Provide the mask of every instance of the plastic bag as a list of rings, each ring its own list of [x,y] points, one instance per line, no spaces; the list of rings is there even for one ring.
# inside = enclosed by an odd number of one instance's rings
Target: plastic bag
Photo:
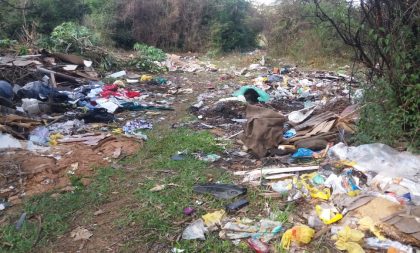
[[[295,129],[291,129],[287,131],[283,134],[283,137],[286,139],[288,139],[292,138],[296,136],[296,131]]]
[[[199,219],[190,224],[183,232],[182,235],[182,239],[187,240],[192,240],[196,239],[205,240],[205,234],[207,231],[208,230],[204,227],[204,223],[202,219]]]
[[[312,198],[316,198],[320,199],[327,200],[330,198],[331,194],[331,192],[329,188],[324,188],[318,189],[317,187],[313,187],[311,183],[310,183],[315,175],[317,174],[312,173],[310,174],[305,174],[301,176],[302,182],[302,183],[309,192]]]
[[[343,217],[344,216],[340,213],[338,211],[336,208],[327,204],[323,204],[321,205],[317,205],[315,206],[315,210],[320,219],[326,224],[328,225],[336,222],[342,219]]]
[[[244,95],[249,89],[253,89],[257,94],[258,92],[259,98],[258,96],[258,101],[263,102],[268,102],[270,99],[270,95],[268,94],[264,91],[263,90],[253,86],[244,86],[239,89],[239,90],[234,93],[233,92],[233,96],[237,97],[241,96],[245,96]]]
[[[31,131],[29,138],[29,140],[38,145],[45,146],[47,146],[49,141],[49,130],[44,126],[40,126]]]
[[[281,240],[281,245],[283,249],[289,249],[291,242],[293,241],[306,244],[310,242],[315,233],[315,230],[305,225],[299,225],[287,230],[283,235],[282,239]]]
[[[145,82],[152,81],[153,77],[150,75],[142,75],[140,79],[141,82]]]
[[[292,180],[288,179],[290,180],[285,180],[274,183],[271,186],[273,190],[281,194],[286,194],[292,189],[293,185],[293,184]]]
[[[348,226],[346,226],[331,239],[336,240],[335,246],[336,244],[337,249],[341,250],[345,250],[350,253],[363,253],[365,252],[359,243],[363,238],[365,234],[358,230],[352,229]]]
[[[384,144],[377,143],[361,145],[357,147],[349,147],[342,143],[338,143],[329,150],[329,156],[332,158],[337,158],[341,160],[348,160],[356,162],[355,169],[362,171],[372,171],[384,175],[392,177],[400,177],[411,178],[416,175],[420,168],[420,156],[412,154],[408,152],[400,152]]]
[[[359,227],[362,231],[368,230],[374,234],[379,240],[384,240],[386,239],[382,234],[381,236],[380,230],[376,227],[372,218],[368,217],[364,217],[358,221]]]
[[[220,210],[218,211],[214,211],[216,212],[206,214],[202,216],[203,220],[207,227],[211,227],[216,225],[220,225],[221,224],[221,220],[223,219],[225,215],[225,211],[224,210]]]
[[[314,152],[312,150],[304,148],[299,148],[292,156],[292,158],[305,158],[312,157]]]

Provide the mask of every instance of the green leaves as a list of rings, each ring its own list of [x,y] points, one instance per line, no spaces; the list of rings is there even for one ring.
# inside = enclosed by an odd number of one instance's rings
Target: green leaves
[[[149,59],[152,61],[164,61],[166,58],[166,54],[163,50],[156,48],[152,46],[149,46],[145,44],[135,43],[133,49],[139,53],[137,54],[141,57]]]
[[[63,51],[66,53],[73,52],[77,52],[81,53],[84,48],[97,44],[96,40],[91,38],[94,38],[93,33],[87,28],[83,26],[78,25],[72,22],[65,22],[60,25],[54,28],[53,32],[51,34],[50,39],[52,43],[54,50]]]
[[[132,48],[137,52],[137,56],[131,63],[131,65],[134,65],[137,69],[148,72],[153,73],[157,73],[162,72],[166,69],[158,64],[158,62],[164,61],[166,58],[166,53],[162,50],[145,44],[135,43],[134,47]]]

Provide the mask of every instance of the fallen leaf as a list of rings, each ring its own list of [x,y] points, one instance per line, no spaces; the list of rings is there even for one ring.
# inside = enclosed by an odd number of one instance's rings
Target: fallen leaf
[[[102,210],[97,210],[99,211],[94,212],[95,217],[96,216],[106,213]]]
[[[89,239],[93,234],[88,230],[82,227],[78,227],[71,232],[71,237],[72,237],[74,241],[85,240]]]
[[[151,189],[150,190],[151,192],[155,192],[160,191],[164,189],[165,189],[165,185],[157,185]]]

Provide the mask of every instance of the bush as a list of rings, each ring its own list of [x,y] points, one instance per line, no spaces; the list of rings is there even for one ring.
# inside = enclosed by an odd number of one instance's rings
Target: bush
[[[367,78],[369,85],[365,85],[364,107],[359,127],[359,139],[365,142],[384,142],[392,145],[403,144],[416,151],[420,150],[419,128],[420,124],[420,92],[419,61],[420,53],[418,41],[418,35],[420,31],[418,24],[418,17],[420,13],[420,9],[414,0],[385,0],[378,2],[374,0],[361,1],[360,5],[344,1],[334,2],[334,8],[325,8],[332,5],[330,1],[315,1],[317,14],[320,19],[332,25],[346,44],[354,48],[357,58],[369,71]]]
[[[152,46],[149,46],[145,44],[135,43],[133,49],[142,57],[150,59],[152,61],[162,61],[166,59],[166,54],[163,50],[156,48]]]
[[[134,47],[132,48],[137,52],[137,56],[132,63],[135,67],[143,71],[151,72],[152,73],[156,73],[161,72],[165,70],[165,68],[160,66],[159,62],[163,61],[166,59],[166,55],[164,51],[160,49],[154,47],[139,43],[135,43]]]
[[[98,44],[97,39],[93,36],[91,31],[87,28],[83,26],[80,26],[72,22],[66,22],[54,28],[51,34],[50,39],[54,50],[58,51],[62,51],[66,53],[73,52],[83,53],[84,49]]]
[[[16,40],[5,39],[2,39],[1,41],[0,39],[0,48],[9,48],[18,43],[17,42]]]

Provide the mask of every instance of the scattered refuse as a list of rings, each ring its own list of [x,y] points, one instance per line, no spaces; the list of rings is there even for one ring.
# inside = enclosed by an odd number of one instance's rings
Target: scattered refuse
[[[165,185],[157,185],[149,190],[152,192],[156,192],[164,190],[166,187]]]
[[[202,218],[204,221],[205,225],[209,228],[211,228],[218,225],[220,226],[223,218],[225,217],[225,213],[226,214],[224,210],[220,210],[210,213],[208,213],[202,216]]]
[[[195,214],[195,209],[191,207],[186,207],[185,209],[184,207],[183,213],[188,216],[193,214],[194,212]]]
[[[187,240],[194,240],[196,239],[205,240],[205,233],[209,232],[208,231],[204,225],[204,221],[202,219],[198,219],[192,223],[187,227],[185,229],[182,234],[182,239]]]
[[[209,205],[197,196],[178,214],[189,221],[201,216],[186,227],[182,233],[183,240],[206,240],[205,233],[218,231],[220,239],[234,242],[245,241],[254,252],[270,252],[270,242],[281,239],[280,245],[284,250],[302,247],[326,233],[331,245],[342,251],[357,252],[386,250],[390,252],[414,252],[414,247],[420,247],[420,211],[419,156],[408,152],[401,152],[381,143],[352,146],[350,136],[355,132],[361,106],[350,101],[349,97],[358,98],[360,94],[349,94],[348,84],[355,85],[356,93],[362,93],[354,79],[337,73],[321,71],[302,71],[292,66],[270,66],[264,57],[259,63],[242,69],[218,69],[211,64],[190,56],[167,55],[167,59],[157,64],[172,73],[176,71],[195,76],[197,80],[190,80],[182,75],[175,78],[144,73],[131,73],[128,69],[106,74],[102,82],[93,68],[96,64],[79,56],[55,53],[48,56],[58,63],[55,68],[46,63],[44,55],[29,56],[23,60],[18,57],[0,57],[0,67],[7,70],[18,67],[25,73],[25,78],[17,80],[12,76],[5,81],[0,81],[0,151],[1,193],[0,211],[5,209],[22,198],[53,190],[72,191],[70,176],[89,177],[93,175],[92,167],[110,165],[112,159],[120,159],[136,153],[147,139],[146,133],[173,116],[172,112],[179,101],[188,102],[195,117],[191,122],[173,124],[173,128],[186,126],[198,131],[204,129],[216,135],[223,152],[186,150],[165,158],[177,161],[196,159],[210,163],[216,162],[231,172],[244,185],[213,183],[194,185],[194,193],[214,195],[214,203],[220,207],[202,212]],[[252,220],[243,216],[253,215],[249,200],[236,197],[246,195],[254,187],[258,187],[258,198],[271,198]],[[94,235],[84,227],[77,227],[69,235],[75,240],[87,240]],[[155,195],[176,184],[157,184],[146,188]],[[215,78],[201,81],[199,72],[210,72]],[[21,229],[27,217],[23,212],[15,226]],[[173,248],[171,252],[184,252],[184,249]],[[104,210],[96,210],[95,216],[103,214]],[[294,208],[290,214],[286,211],[292,204]],[[215,182],[211,177],[205,182]],[[276,203],[276,209],[269,204]]]
[[[307,244],[311,241],[315,233],[315,230],[305,225],[297,225],[299,226],[295,226],[292,228],[287,230],[283,235],[281,241],[281,246],[285,249],[289,249],[292,241],[300,243]]]
[[[232,213],[237,211],[242,208],[248,205],[249,205],[249,201],[245,199],[241,199],[229,204],[226,206],[226,210],[228,213]]]
[[[207,193],[211,194],[217,198],[224,199],[231,199],[238,196],[246,194],[247,190],[246,188],[234,185],[228,184],[204,184],[200,185],[193,186],[193,190],[198,193]]]
[[[23,224],[25,221],[27,215],[25,211],[24,214],[23,212],[18,220],[15,225],[16,230],[20,230],[23,225]]]
[[[78,227],[72,231],[71,232],[70,236],[72,237],[74,241],[84,240],[88,240],[89,238],[93,236],[93,233],[92,233],[88,230],[86,228],[80,227]]]

